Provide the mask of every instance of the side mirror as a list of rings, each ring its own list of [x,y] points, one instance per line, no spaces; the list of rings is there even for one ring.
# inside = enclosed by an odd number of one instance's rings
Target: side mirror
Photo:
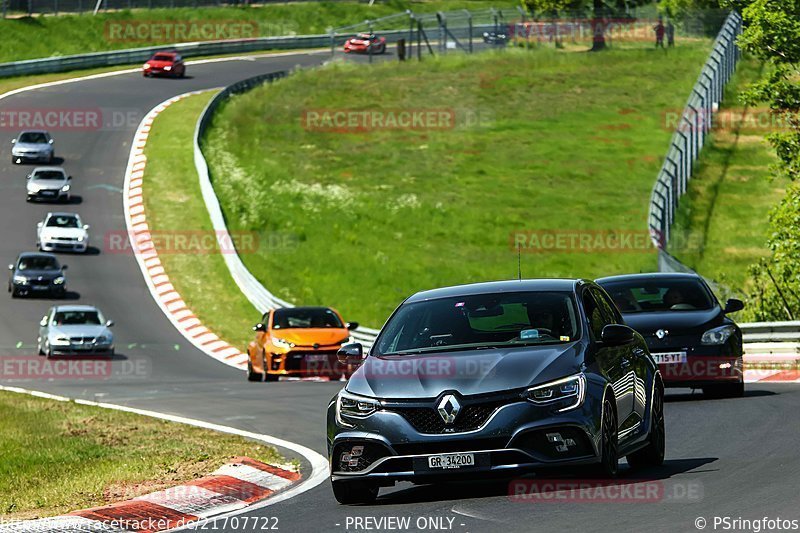
[[[54,140],[52,139],[51,138],[48,142],[48,144],[52,144],[50,145],[54,144]]]
[[[634,330],[627,326],[618,324],[608,324],[603,329],[601,335],[601,341],[608,346],[620,346],[633,342],[635,333]]]
[[[73,179],[73,178],[72,176],[68,176],[67,179],[68,181]]]
[[[353,343],[342,346],[337,352],[337,358],[339,363],[345,364],[349,362],[360,362],[363,358],[363,346],[359,343]]]
[[[723,311],[725,314],[732,313],[742,310],[745,306],[741,300],[732,298],[727,300],[726,304]]]
[[[68,269],[68,265],[62,265],[61,268],[61,270],[66,270]]]
[[[257,323],[252,329],[257,332],[266,332],[267,328],[265,324],[261,323]]]
[[[113,327],[115,323],[114,322],[113,320],[107,320],[105,324],[106,327]]]
[[[8,267],[9,270],[12,271],[14,270],[14,266],[13,264],[9,264]]]
[[[37,223],[37,227],[41,228],[44,225],[42,221],[41,221]]]
[[[11,144],[15,144],[16,142],[16,138],[11,140]]]
[[[352,331],[357,329],[359,327],[359,323],[357,322],[350,322],[346,324],[347,329]]]
[[[83,228],[85,230],[87,230],[91,227],[88,225],[84,225]]]
[[[47,326],[48,320],[48,316],[46,315],[42,317],[42,318],[40,321],[40,326],[44,327]]]

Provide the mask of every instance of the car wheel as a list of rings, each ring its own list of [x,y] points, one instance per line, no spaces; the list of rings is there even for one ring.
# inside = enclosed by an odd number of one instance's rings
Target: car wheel
[[[51,359],[53,356],[53,354],[52,347],[51,347],[48,342],[45,349],[45,354],[47,359]]]
[[[659,386],[654,395],[651,413],[652,425],[647,446],[627,456],[628,464],[633,468],[650,467],[663,465],[665,450],[664,396],[663,388]]]
[[[19,293],[17,289],[15,288],[10,288],[9,291],[11,293],[11,297],[13,298],[17,298],[19,297]]]
[[[372,483],[364,481],[332,481],[332,485],[335,498],[341,504],[366,504],[373,503],[377,497],[379,490],[378,486]]]
[[[267,371],[264,375],[264,381],[269,382],[275,382],[279,381],[279,377],[281,377],[277,374],[272,374],[268,372]]]
[[[41,339],[38,339],[37,342],[37,352],[39,356],[45,355],[45,353],[42,346]]]
[[[744,396],[744,382],[741,383],[716,385],[702,388],[704,395],[709,398],[731,398]]]
[[[594,466],[591,472],[594,477],[605,479],[613,478],[617,476],[619,459],[618,452],[618,429],[616,411],[609,400],[605,400],[603,406],[601,436],[601,458],[600,463]]]
[[[252,367],[252,363],[248,362],[247,367],[247,380],[251,382],[259,382],[263,381],[263,374],[260,372],[254,372]]]

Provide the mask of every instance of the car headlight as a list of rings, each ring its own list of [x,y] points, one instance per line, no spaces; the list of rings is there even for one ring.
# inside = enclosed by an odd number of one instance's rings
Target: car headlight
[[[30,184],[27,186],[27,190],[32,193],[36,193],[39,192],[40,187],[34,184]]]
[[[168,65],[164,67],[165,72],[166,71],[170,71],[172,68],[172,67]]]
[[[65,280],[64,276],[57,276],[53,281],[54,284],[59,285],[63,284],[65,281]]]
[[[286,349],[290,349],[294,347],[296,345],[293,343],[280,338],[273,338],[272,341],[273,345],[274,345],[280,348]]]
[[[143,65],[143,69],[150,69],[151,67],[152,66],[148,63],[146,63]]]
[[[78,243],[79,242],[83,242],[84,241],[86,237],[83,235],[82,235],[77,238]]]
[[[62,192],[68,192],[70,189],[70,185],[64,185],[61,189]]]
[[[14,283],[22,284],[26,284],[28,283],[28,279],[27,278],[23,276],[16,275],[12,278]]]
[[[586,381],[585,375],[583,373],[561,379],[545,384],[529,388],[524,394],[525,398],[530,401],[537,404],[544,405],[564,401],[569,404],[560,409],[559,412],[570,410],[579,407],[583,402],[585,397]]]
[[[734,325],[723,325],[704,332],[701,338],[701,344],[706,345],[720,345],[725,343],[735,331]]]
[[[336,412],[337,421],[343,425],[352,426],[344,421],[342,417],[349,418],[362,419],[371,415],[380,409],[381,405],[378,400],[351,394],[343,390],[337,395]]]
[[[107,344],[112,342],[112,336],[108,334],[104,334],[97,337],[97,343],[103,344]]]

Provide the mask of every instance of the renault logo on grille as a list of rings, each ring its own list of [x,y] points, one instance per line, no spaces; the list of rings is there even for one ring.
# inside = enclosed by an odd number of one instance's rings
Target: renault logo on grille
[[[662,329],[660,329],[656,331],[656,337],[659,339],[663,339],[669,334],[668,330]]]
[[[462,407],[454,395],[448,394],[443,397],[437,406],[438,412],[445,424],[453,424]]]

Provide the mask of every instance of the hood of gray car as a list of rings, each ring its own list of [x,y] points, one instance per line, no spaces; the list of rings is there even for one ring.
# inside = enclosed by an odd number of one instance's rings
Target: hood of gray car
[[[28,143],[16,142],[13,148],[15,149],[29,151],[42,151],[50,149],[51,145],[48,143]]]
[[[60,180],[52,179],[41,179],[31,178],[28,182],[29,185],[35,185],[41,189],[59,189],[68,184],[70,182],[65,178]]]
[[[500,392],[532,386],[578,373],[584,360],[581,343],[574,342],[566,344],[487,349],[429,354],[380,357],[368,356],[347,383],[346,390],[355,394],[384,399],[413,399],[434,398],[446,391],[456,391],[463,395],[473,395]]]
[[[104,334],[110,334],[109,329],[104,325],[91,325],[84,324],[80,325],[72,325],[50,326],[49,333],[51,337],[58,336],[65,336],[69,337],[74,336],[86,336],[97,337]]]

